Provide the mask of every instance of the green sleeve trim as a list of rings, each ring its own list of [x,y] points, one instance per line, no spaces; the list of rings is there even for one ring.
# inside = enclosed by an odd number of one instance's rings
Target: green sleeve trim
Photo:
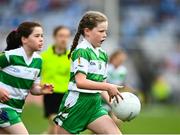
[[[76,76],[77,73],[81,73],[87,75],[84,71],[78,70],[77,70],[75,74]]]
[[[103,77],[103,80],[106,80],[107,78],[108,77]]]
[[[77,49],[79,50],[75,50],[73,53],[71,59],[72,57],[72,61],[74,61],[80,57],[81,57],[87,60],[88,62],[90,60],[89,57],[87,50],[83,49]]]

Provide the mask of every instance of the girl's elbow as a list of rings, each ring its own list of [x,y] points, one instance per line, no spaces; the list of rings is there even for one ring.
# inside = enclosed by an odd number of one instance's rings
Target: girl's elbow
[[[77,88],[82,89],[83,87],[83,82],[81,81],[76,81],[76,84]]]
[[[30,92],[32,95],[36,95],[35,94],[33,90],[30,90]]]

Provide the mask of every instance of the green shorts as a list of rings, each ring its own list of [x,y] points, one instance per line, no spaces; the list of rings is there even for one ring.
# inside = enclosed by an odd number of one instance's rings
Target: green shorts
[[[102,98],[102,106],[108,113],[111,112],[111,108],[110,105],[108,105],[106,101]]]
[[[62,127],[70,133],[75,134],[77,134],[82,131],[85,130],[88,125],[95,120],[100,117],[108,114],[106,110],[102,108],[101,101],[101,97],[100,93],[84,93],[72,91],[67,91],[69,92],[65,94],[61,103],[58,115],[54,118],[54,122],[58,125]]]
[[[10,126],[15,124],[21,122],[21,117],[20,119],[21,113],[19,113],[12,109],[8,108],[0,108],[8,113],[7,114],[9,120],[2,120],[0,117],[0,126],[1,128]]]

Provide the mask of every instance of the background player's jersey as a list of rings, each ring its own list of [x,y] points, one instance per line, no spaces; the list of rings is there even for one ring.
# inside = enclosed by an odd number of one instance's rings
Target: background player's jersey
[[[53,46],[50,46],[48,49],[41,54],[43,62],[42,67],[42,72],[41,79],[42,83],[49,83],[54,85],[54,89],[53,92],[56,93],[65,93],[68,89],[69,78],[70,70],[70,60],[68,58],[69,51],[67,51],[63,54],[59,55],[55,54],[55,52],[53,50]]]
[[[111,64],[108,65],[107,76],[107,82],[118,85],[121,85],[125,84],[127,76],[127,70],[125,66],[121,65],[117,68],[116,68]]]
[[[7,90],[9,94],[10,100],[7,101],[3,103],[0,103],[0,108],[10,108],[15,110],[18,112],[22,112],[23,104],[24,106],[25,99],[29,92],[34,82],[35,83],[40,83],[40,77],[42,62],[41,58],[37,53],[33,53],[33,55],[29,60],[27,57],[23,48],[23,47],[20,48],[8,51],[5,52],[0,54],[0,87],[5,89]]]
[[[100,82],[104,81],[107,77],[106,72],[108,57],[105,51],[100,48],[93,48],[91,44],[85,39],[77,46],[77,47],[73,53],[72,56],[71,72],[69,85],[67,89],[71,90],[88,93],[94,93],[101,92],[98,90],[89,90],[81,89],[77,88],[75,81],[75,74],[79,72],[86,74],[86,78],[93,81]]]

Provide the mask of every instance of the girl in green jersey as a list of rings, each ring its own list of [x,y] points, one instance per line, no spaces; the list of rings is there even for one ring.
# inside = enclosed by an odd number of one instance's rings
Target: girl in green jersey
[[[107,17],[103,14],[99,12],[95,11],[89,11],[83,16],[79,24],[78,29],[73,41],[73,44],[70,51],[69,57],[72,61],[70,79],[68,89],[68,93],[66,93],[61,103],[59,113],[54,120],[56,124],[60,126],[59,133],[66,134],[76,134],[86,129],[86,128],[91,130],[97,134],[122,134],[112,119],[107,115],[107,111],[102,107],[101,102],[101,94],[106,95],[106,100],[108,96],[110,100],[115,97],[117,101],[119,96],[122,98],[118,90],[116,85],[111,84],[105,82],[106,76],[106,72],[108,57],[105,51],[101,48],[102,42],[106,39],[107,35],[108,24]],[[83,41],[78,44],[81,34],[83,37]]]
[[[0,134],[28,134],[28,132],[21,120],[21,115],[24,103],[27,96],[30,91],[33,95],[50,94],[52,93],[53,87],[51,84],[43,84],[45,85],[40,84],[40,77],[42,61],[40,56],[35,51],[40,51],[43,46],[43,30],[40,24],[33,22],[22,22],[17,29],[13,31],[8,35],[6,40],[7,42],[7,47],[5,52],[0,53]]]

